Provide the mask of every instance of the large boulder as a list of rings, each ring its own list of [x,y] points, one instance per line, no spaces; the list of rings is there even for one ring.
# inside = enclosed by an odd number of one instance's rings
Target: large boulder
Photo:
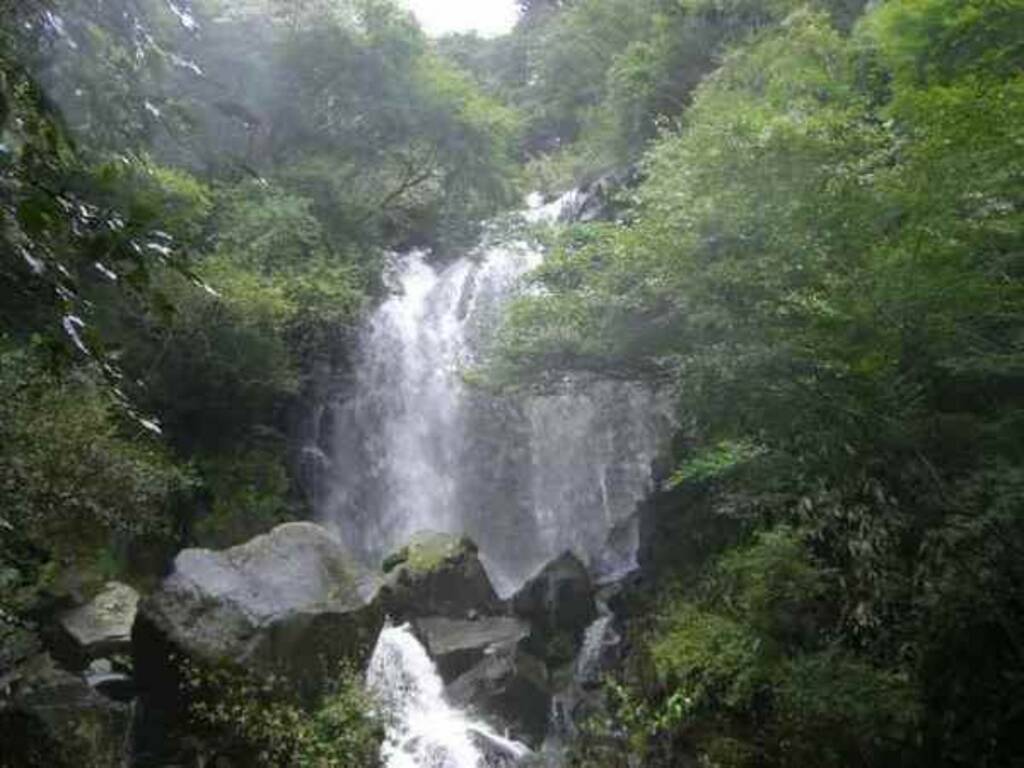
[[[529,625],[512,617],[482,617],[475,620],[464,620],[441,617],[426,617],[413,621],[414,631],[434,661],[444,682],[450,682],[481,661],[485,655],[497,649],[516,645],[530,635]]]
[[[190,548],[176,557],[173,570],[156,591],[141,602],[133,631],[134,674],[141,700],[137,758],[140,765],[161,765],[174,761],[188,727],[185,683],[188,671],[220,666],[274,678],[308,700],[315,698],[343,660],[361,664],[367,659],[383,623],[383,616],[367,590],[362,575],[339,541],[324,528],[310,523],[290,523],[241,545],[221,552]]]
[[[517,646],[507,646],[488,653],[482,661],[462,675],[447,687],[446,694],[453,705],[473,711],[496,726],[500,730],[507,729],[535,748],[542,743],[547,730],[551,699],[547,670],[542,662]]]
[[[573,553],[566,552],[546,565],[517,592],[511,600],[514,613],[532,624],[533,632],[527,644],[528,649],[552,665],[563,664],[572,660],[580,646],[586,628],[597,616],[593,586],[586,567]]]
[[[93,600],[86,604],[66,611],[59,616],[59,623],[74,656],[80,659],[83,666],[93,659],[130,652],[131,632],[137,610],[139,595],[132,587],[116,582],[109,582]]]
[[[384,565],[386,577],[379,594],[380,602],[386,613],[398,621],[425,616],[441,616],[451,618],[465,618],[483,614],[497,613],[502,606],[479,558],[476,545],[467,538],[435,532],[423,532],[415,535],[407,545],[386,559]]]
[[[58,669],[48,657],[42,656],[34,666],[33,676],[23,681],[22,689],[14,699],[0,706],[0,765],[21,768],[123,768],[129,761],[132,711],[130,706],[112,701],[93,690],[82,678]]]
[[[279,674],[301,686],[318,683],[329,666],[345,658],[362,663],[368,655],[384,621],[366,589],[364,577],[338,540],[323,528],[310,523],[289,523],[237,547],[218,552],[199,549],[184,550],[175,558],[173,571],[157,590],[141,603],[133,634],[136,669],[142,687],[154,664],[163,666],[168,648],[192,660],[216,664],[231,663],[252,672]]]

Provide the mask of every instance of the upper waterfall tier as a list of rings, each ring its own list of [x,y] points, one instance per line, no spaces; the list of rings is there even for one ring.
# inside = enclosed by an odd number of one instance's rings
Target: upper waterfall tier
[[[351,548],[373,562],[422,529],[467,534],[477,542],[498,589],[509,591],[550,558],[570,548],[601,570],[630,568],[635,552],[635,532],[628,523],[636,505],[649,488],[651,465],[668,418],[658,394],[636,383],[566,379],[559,391],[536,396],[498,397],[466,386],[461,373],[475,362],[500,320],[503,307],[522,288],[523,276],[543,261],[543,251],[526,240],[490,236],[476,251],[443,267],[434,267],[422,251],[398,257],[393,278],[394,294],[371,315],[360,340],[354,384],[333,409],[327,490],[320,502],[321,517],[338,528]],[[553,203],[534,205],[520,216],[527,223],[553,222],[575,203],[574,194]],[[606,546],[614,530],[615,547]]]

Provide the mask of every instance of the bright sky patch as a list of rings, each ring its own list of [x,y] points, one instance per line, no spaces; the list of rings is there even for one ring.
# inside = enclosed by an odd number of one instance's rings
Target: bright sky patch
[[[453,32],[468,32],[475,31],[484,36],[494,36],[506,33],[511,30],[516,20],[518,12],[515,0],[405,0],[405,4],[413,11],[428,34],[437,36]]]

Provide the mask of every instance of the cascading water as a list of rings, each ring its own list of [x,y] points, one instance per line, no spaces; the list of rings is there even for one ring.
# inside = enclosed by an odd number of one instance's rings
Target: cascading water
[[[525,746],[500,736],[486,725],[449,706],[443,695],[443,683],[426,651],[407,627],[386,627],[381,634],[369,665],[367,681],[390,725],[382,753],[387,768],[500,768],[511,765],[530,751]]]
[[[522,277],[544,259],[541,250],[527,239],[490,236],[478,250],[444,267],[434,267],[423,252],[410,252],[396,261],[391,295],[370,318],[360,341],[353,387],[332,410],[331,441],[320,504],[321,519],[335,526],[351,549],[373,564],[422,529],[465,534],[475,540],[498,590],[508,593],[551,558],[570,548],[600,572],[629,569],[635,557],[635,534],[627,522],[650,485],[650,467],[667,420],[658,394],[634,383],[566,379],[557,392],[515,398],[494,396],[465,385],[461,373],[478,360],[509,299],[522,287]],[[577,198],[571,195],[546,206],[535,204],[520,216],[519,224],[552,222],[571,208]],[[613,531],[616,546],[606,546]]]
[[[468,535],[476,542],[497,590],[508,594],[545,563],[569,549],[586,561],[599,579],[633,568],[636,550],[635,508],[649,489],[651,465],[670,422],[663,395],[640,384],[567,377],[551,392],[502,398],[465,384],[462,373],[480,362],[507,303],[523,288],[523,277],[544,260],[529,228],[565,217],[580,201],[574,194],[548,205],[534,204],[511,224],[518,237],[492,231],[477,250],[441,268],[431,264],[427,253],[416,251],[397,258],[391,277],[393,293],[370,317],[360,340],[353,383],[330,411],[319,491],[320,518],[337,528],[350,549],[372,566],[423,529]],[[446,703],[441,679],[428,654],[407,627],[388,627],[381,634],[368,671],[368,681],[390,722],[384,756],[388,768],[502,768],[513,765],[528,751]],[[594,676],[613,627],[609,618],[589,630],[580,659],[581,677]]]

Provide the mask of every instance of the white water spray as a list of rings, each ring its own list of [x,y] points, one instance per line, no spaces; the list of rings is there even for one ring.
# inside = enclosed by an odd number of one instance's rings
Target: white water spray
[[[393,277],[394,294],[371,317],[361,338],[353,385],[333,407],[319,507],[321,519],[337,527],[348,546],[373,566],[421,529],[469,535],[477,544],[498,591],[507,594],[548,561],[570,548],[590,564],[600,576],[631,569],[635,559],[635,532],[628,523],[638,503],[650,489],[650,469],[668,420],[662,396],[636,383],[567,378],[551,393],[513,398],[494,396],[465,385],[461,373],[475,364],[502,317],[503,308],[523,287],[523,276],[543,261],[543,251],[531,242],[490,235],[477,251],[439,269],[420,251],[399,258]],[[535,199],[520,218],[529,225],[550,222],[579,205],[579,196],[573,193],[545,206]],[[614,546],[607,545],[614,530]]]
[[[407,626],[384,628],[370,662],[367,676],[368,686],[377,698],[390,725],[382,754],[387,768],[505,768],[530,752],[523,744],[502,737],[485,724],[450,706],[444,698],[442,680],[426,651]]]

